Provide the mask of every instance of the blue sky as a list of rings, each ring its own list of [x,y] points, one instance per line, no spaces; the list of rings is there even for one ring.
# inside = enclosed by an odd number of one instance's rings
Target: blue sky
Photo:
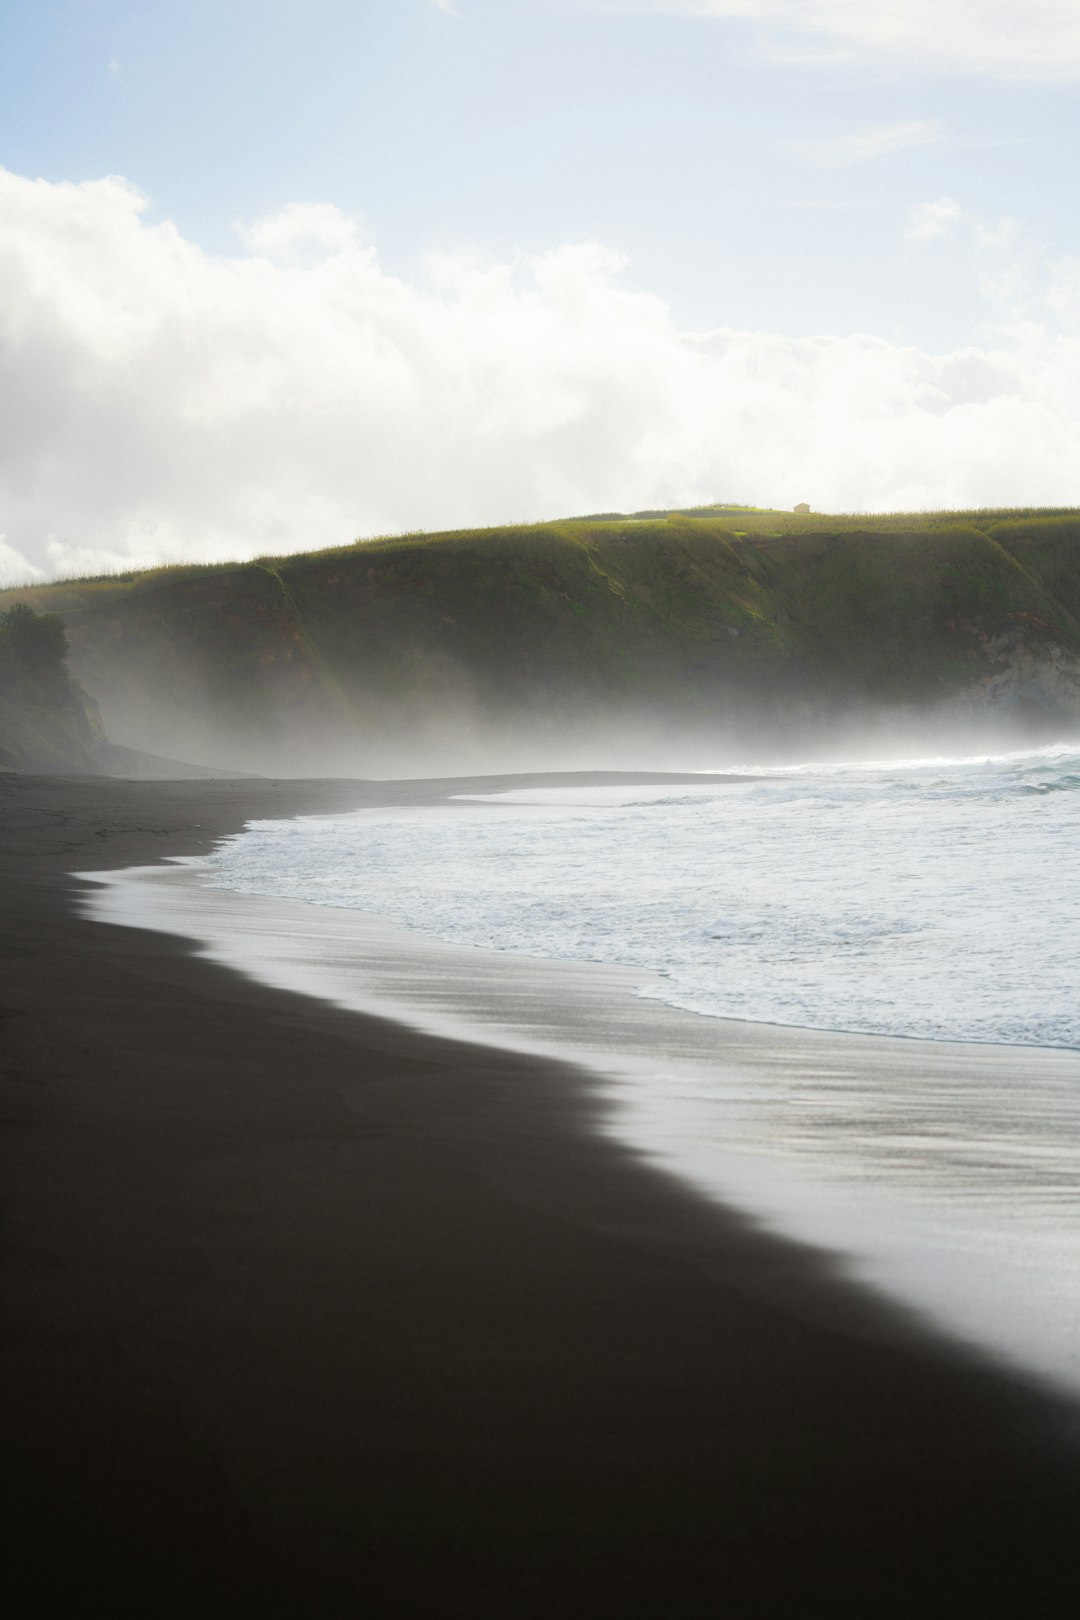
[[[0,7],[7,24],[0,69],[0,152],[6,168],[58,181],[122,174],[196,242],[223,251],[235,246],[234,225],[296,202],[331,202],[362,219],[386,267],[409,274],[427,251],[466,246],[488,256],[542,251],[557,243],[596,239],[629,256],[632,278],[668,300],[680,324],[699,328],[727,322],[803,334],[865,329],[905,341],[945,345],[977,336],[986,312],[973,307],[966,249],[928,251],[903,237],[908,210],[947,193],[981,219],[1019,218],[1048,254],[1075,246],[1077,110],[1076,83],[964,73],[888,61],[807,65],[782,60],[748,19],[622,12],[557,0],[460,0],[455,12],[421,0],[188,0],[157,5],[40,1]],[[882,155],[857,161],[859,134],[885,130]]]
[[[0,0],[0,161],[12,184],[3,284],[34,313],[3,331],[8,381],[54,402],[64,387],[58,344],[82,386],[111,400],[136,363],[153,389],[165,329],[195,307],[185,353],[221,326],[209,281],[236,313],[219,271],[244,259],[268,363],[290,376],[295,410],[328,411],[315,377],[290,371],[298,324],[341,330],[345,260],[368,266],[362,313],[350,291],[351,342],[395,347],[419,398],[457,369],[443,416],[402,419],[398,456],[409,465],[432,434],[442,436],[419,499],[370,472],[371,400],[330,390],[355,427],[358,473],[350,486],[344,441],[333,465],[290,470],[296,510],[276,540],[312,544],[377,527],[554,515],[561,502],[630,505],[636,497],[788,499],[775,470],[795,463],[800,492],[824,453],[802,433],[767,446],[769,407],[746,382],[767,367],[779,394],[775,416],[789,434],[794,409],[823,414],[862,468],[849,486],[837,468],[806,494],[818,504],[976,499],[999,442],[1018,438],[1007,407],[991,412],[984,449],[966,418],[949,422],[951,453],[968,456],[963,478],[914,471],[927,424],[897,442],[898,460],[865,438],[871,352],[881,344],[881,410],[896,413],[897,366],[916,412],[920,387],[941,390],[941,363],[984,378],[974,393],[945,389],[931,416],[1024,397],[1030,407],[1018,440],[1067,452],[1079,411],[1059,347],[1077,328],[1076,144],[1080,71],[1080,5],[1068,0],[658,0],[621,4],[589,0],[190,0],[141,5],[112,0]],[[175,503],[187,449],[174,467],[163,447],[199,407],[221,415],[210,371],[188,378],[126,499],[105,501],[89,476],[104,449],[96,432],[26,445],[20,465],[0,470],[0,528],[14,557],[47,570],[90,558],[257,547],[259,490],[227,492],[225,466],[205,492],[221,521]],[[121,284],[143,264],[125,295],[157,335],[120,362],[64,316],[80,276],[89,275],[106,326],[109,277]],[[729,437],[737,416],[743,455],[719,460],[663,407],[655,422],[636,394],[684,385]],[[1017,451],[1014,480],[988,479],[986,499],[1080,499],[1080,488]],[[519,498],[483,486],[493,403],[511,398]],[[565,315],[567,292],[538,284],[534,267],[578,246],[576,299],[602,296],[592,329]],[[798,344],[849,342],[851,421],[842,410],[845,372]],[[538,390],[580,393],[562,416],[521,407]],[[284,430],[264,412],[265,448],[237,470],[255,480]],[[239,443],[249,451],[261,425],[248,378]],[[648,352],[634,378],[617,361],[621,321],[634,328],[621,349]],[[60,232],[58,206],[71,229],[93,203],[94,245]],[[737,366],[729,339],[706,360],[697,334],[742,333]],[[662,308],[671,355],[658,387],[655,323]],[[479,287],[486,288],[485,338],[467,354]],[[537,379],[536,345],[562,355],[562,373]],[[166,223],[189,256],[181,273],[162,245]],[[563,314],[537,339],[535,299]],[[259,230],[259,221],[286,217],[288,240]],[[913,380],[907,349],[939,366]],[[139,207],[99,188],[119,176]],[[27,270],[49,260],[51,293]],[[592,479],[575,421],[601,469]],[[386,301],[409,309],[407,338]],[[273,294],[253,260],[276,265]],[[455,448],[469,475],[453,488]],[[251,335],[230,333],[250,360]],[[396,460],[384,432],[377,459]]]

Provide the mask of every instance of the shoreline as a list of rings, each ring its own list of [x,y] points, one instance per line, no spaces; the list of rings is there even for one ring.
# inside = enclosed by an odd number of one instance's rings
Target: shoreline
[[[177,863],[89,875],[80,908],[92,921],[157,930],[182,939],[197,956],[274,989],[401,1025],[430,1037],[572,1066],[603,1116],[597,1131],[716,1205],[829,1256],[838,1274],[914,1315],[965,1351],[1080,1402],[1075,1321],[1080,1305],[1080,1241],[1066,1241],[1080,1221],[1080,1204],[1066,1192],[1080,1177],[1080,1066],[1072,1050],[905,1038],[711,1017],[639,992],[644,969],[453,942],[414,926],[352,908],[219,887],[210,862],[187,856]],[[1048,1219],[1045,1178],[1058,1190]]]
[[[197,853],[248,819],[361,808],[363,802],[435,802],[447,784],[68,781],[2,776],[2,861],[8,904],[2,993],[9,1234],[3,1257],[9,1512],[20,1533],[26,1590],[20,1613],[71,1612],[97,1597],[121,1612],[305,1613],[463,1614],[753,1616],[1068,1615],[1080,1569],[1074,1526],[1080,1483],[1073,1408],[979,1365],[837,1277],[826,1256],[769,1235],[585,1128],[598,1103],[565,1064],[446,1040],[247,982],[163,935],[88,923],[75,915],[69,874]]]

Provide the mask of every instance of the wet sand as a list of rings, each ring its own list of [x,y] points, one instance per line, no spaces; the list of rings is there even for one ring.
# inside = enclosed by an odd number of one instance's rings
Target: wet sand
[[[590,1127],[602,1105],[586,1074],[568,1066],[444,1040],[259,985],[195,957],[179,939],[81,920],[71,874],[199,852],[249,818],[442,798],[446,784],[154,782],[0,777],[0,1039],[3,1057],[4,1518],[18,1613],[567,1616],[1070,1616],[1076,1609],[1080,1467],[1075,1408],[977,1364],[834,1275],[827,1257],[771,1237],[637,1161]],[[452,790],[496,791],[505,780],[453,784]]]

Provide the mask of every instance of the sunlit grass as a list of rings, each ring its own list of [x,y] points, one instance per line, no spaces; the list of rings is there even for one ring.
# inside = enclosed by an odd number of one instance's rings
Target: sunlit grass
[[[552,522],[378,536],[312,552],[264,556],[245,562],[173,564],[20,588],[5,597],[63,615],[85,684],[103,695],[132,682],[259,731],[277,726],[282,712],[319,711],[350,718],[393,702],[438,709],[447,681],[465,684],[471,702],[493,712],[520,706],[597,702],[710,705],[768,694],[787,704],[805,690],[899,703],[935,699],[992,670],[1002,637],[1047,638],[1080,652],[1080,511],[1042,507],[838,515],[727,507],[565,519]]]

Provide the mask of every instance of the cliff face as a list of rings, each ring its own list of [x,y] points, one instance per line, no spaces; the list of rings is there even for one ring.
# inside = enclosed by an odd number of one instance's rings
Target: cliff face
[[[1080,720],[1080,656],[1074,646],[1060,643],[1050,634],[1033,634],[1024,627],[987,637],[982,647],[981,669],[972,682],[959,690],[952,702],[954,712],[1019,714],[1074,725]]]
[[[107,745],[97,706],[66,671],[67,648],[61,621],[53,615],[39,615],[24,607],[18,606],[0,615],[0,766],[43,772],[85,772],[99,769],[99,751]]]
[[[220,568],[182,569],[8,593],[64,615],[78,677],[99,697],[112,737],[150,751],[284,773],[314,770],[419,771],[487,761],[498,767],[546,755],[601,763],[605,747],[624,761],[631,735],[657,761],[682,738],[736,738],[777,751],[862,724],[944,722],[1012,725],[1018,736],[1046,733],[1080,720],[1080,517],[981,513],[941,520],[785,520],[778,514],[598,520],[367,543],[329,552]]]

